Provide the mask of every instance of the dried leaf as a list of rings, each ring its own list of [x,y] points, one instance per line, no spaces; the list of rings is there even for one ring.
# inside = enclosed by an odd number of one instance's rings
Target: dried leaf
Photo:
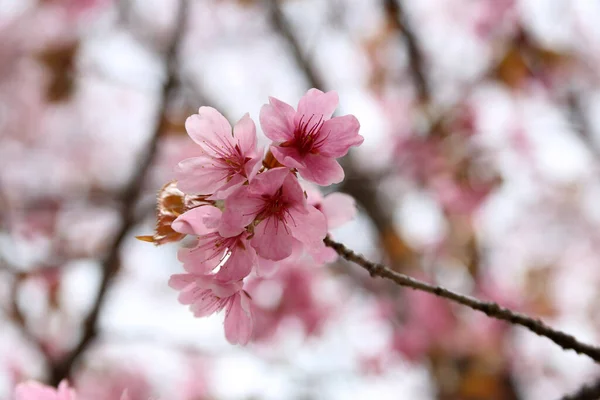
[[[139,240],[152,243],[159,245],[182,240],[186,235],[174,231],[171,227],[172,222],[180,215],[193,208],[204,205],[214,203],[206,199],[207,196],[193,196],[187,195],[178,189],[176,180],[167,184],[158,192],[157,201],[157,221],[154,235],[144,235],[135,237]]]

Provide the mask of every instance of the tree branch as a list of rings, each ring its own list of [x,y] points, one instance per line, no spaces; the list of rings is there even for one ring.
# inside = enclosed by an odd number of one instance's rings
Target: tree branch
[[[503,307],[493,302],[487,302],[468,296],[457,293],[440,286],[433,285],[394,271],[384,265],[370,261],[349,249],[342,244],[334,241],[327,237],[323,242],[328,246],[334,249],[341,257],[362,267],[368,271],[372,277],[378,276],[392,281],[401,286],[430,293],[466,306],[484,313],[490,317],[505,321],[516,325],[520,325],[541,336],[547,337],[565,350],[573,350],[577,353],[586,355],[595,361],[600,363],[600,347],[593,346],[579,341],[573,336],[549,327],[541,321]]]
[[[401,32],[407,46],[409,69],[412,76],[420,102],[427,103],[430,98],[430,89],[426,78],[424,64],[424,58],[419,46],[416,36],[406,18],[406,15],[401,2],[403,0],[384,0],[384,7],[394,28]]]
[[[568,394],[562,397],[561,396],[561,400],[595,400],[600,399],[600,378],[593,383],[588,385],[584,385],[573,394]]]
[[[121,205],[120,216],[121,226],[115,237],[108,253],[102,263],[102,274],[101,283],[93,307],[85,320],[81,339],[74,349],[58,362],[54,364],[50,373],[50,383],[55,386],[63,379],[69,376],[74,364],[96,337],[98,332],[98,323],[100,312],[106,300],[106,294],[120,268],[120,248],[129,230],[136,224],[135,207],[141,195],[146,176],[157,149],[158,140],[162,129],[161,122],[163,118],[168,100],[170,94],[177,84],[176,61],[179,45],[185,30],[185,19],[187,15],[187,0],[180,0],[178,8],[175,29],[169,46],[166,52],[165,57],[167,76],[162,88],[154,130],[146,151],[137,164],[138,166],[133,175],[129,184],[120,195]]]

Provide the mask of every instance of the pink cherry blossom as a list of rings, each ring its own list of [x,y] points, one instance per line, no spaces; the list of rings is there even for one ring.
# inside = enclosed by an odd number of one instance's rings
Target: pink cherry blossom
[[[15,391],[15,400],[76,400],[76,395],[74,390],[70,387],[66,381],[62,381],[59,385],[57,389],[32,381],[26,382],[17,385]]]
[[[210,107],[201,107],[198,113],[189,117],[185,124],[188,134],[200,147],[203,154],[197,157],[189,158],[180,162],[175,171],[179,189],[186,193],[206,195],[214,194],[214,198],[225,198],[226,194],[247,181],[252,179],[259,168],[262,154],[257,149],[256,144],[257,140],[255,125],[248,114],[244,115],[232,130],[231,126],[222,114]]]
[[[241,234],[249,225],[253,231],[252,243],[258,255],[269,260],[281,260],[291,255],[296,242],[300,241],[309,248],[322,247],[322,241],[326,235],[326,224],[325,217],[315,207],[308,205],[302,189],[295,175],[286,168],[276,168],[258,175],[248,186],[243,186],[230,195],[226,200],[225,207],[219,231],[224,236],[236,236]]]
[[[248,233],[244,231],[235,236],[229,237],[221,236],[217,230],[218,224],[222,213],[218,208],[211,206],[201,206],[188,211],[179,217],[173,222],[172,227],[176,232],[198,235],[198,239],[194,248],[184,248],[179,251],[178,256],[179,260],[184,263],[185,270],[190,273],[205,275],[210,274],[216,267],[221,266],[215,278],[224,283],[241,280],[251,272],[253,266],[257,264],[257,258],[255,250],[251,247],[248,241]]]
[[[317,187],[305,185],[305,190],[307,194],[307,203],[315,207],[325,215],[328,230],[337,228],[354,219],[357,213],[356,203],[353,197],[343,193],[331,193],[323,197],[323,196]]]
[[[169,284],[172,288],[180,291],[179,300],[183,305],[189,305],[195,317],[204,317],[224,309],[226,313],[224,323],[226,339],[232,344],[240,344],[244,345],[248,343],[252,334],[253,322],[250,298],[243,288],[242,282],[224,283],[217,280],[212,276],[207,276],[191,274],[176,274],[171,276]]]
[[[297,169],[303,178],[321,185],[327,185],[341,182],[344,177],[344,171],[336,159],[347,154],[350,147],[360,145],[364,139],[358,132],[360,127],[358,120],[352,115],[331,118],[334,111],[338,104],[338,94],[334,91],[324,93],[316,89],[310,89],[300,100],[296,111],[289,105],[275,98],[270,97],[270,103],[263,106],[260,113],[260,122],[265,135],[275,142],[271,147],[271,152],[280,163],[288,167]]]
[[[300,323],[308,337],[319,333],[327,320],[333,313],[335,306],[332,297],[319,295],[322,288],[318,285],[325,280],[325,271],[300,261],[290,261],[286,259],[278,269],[276,273],[268,279],[260,277],[250,281],[247,289],[255,301],[254,315],[256,322],[255,332],[254,336],[256,340],[267,340],[276,335],[280,327],[290,320],[294,320]]]

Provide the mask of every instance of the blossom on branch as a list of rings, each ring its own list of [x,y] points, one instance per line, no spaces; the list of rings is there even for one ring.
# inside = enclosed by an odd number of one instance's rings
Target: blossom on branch
[[[308,205],[303,191],[296,177],[286,168],[275,168],[259,175],[247,186],[242,187],[230,195],[226,200],[220,231],[223,236],[237,236],[249,226],[253,232],[251,243],[255,248],[258,255],[269,260],[281,260],[291,255],[295,243],[299,241],[310,248],[320,246],[326,234],[326,223],[324,215],[312,206]]]
[[[365,138],[358,134],[360,125],[357,119],[352,115],[331,118],[339,100],[336,91],[324,93],[317,89],[310,89],[300,100],[296,111],[289,105],[275,98],[270,97],[270,103],[263,106],[260,113],[260,121],[262,129],[267,137],[275,142],[270,149],[275,158],[282,164],[288,167],[297,169],[302,178],[324,186],[341,182],[344,178],[344,171],[336,159],[346,155],[350,147],[361,145]]]
[[[190,137],[201,147],[202,155],[181,161],[175,170],[179,189],[189,194],[213,195],[214,198],[219,199],[226,197],[227,193],[253,178],[259,168],[262,154],[257,149],[256,127],[254,123],[248,114],[244,115],[232,130],[231,126],[222,114],[210,107],[200,107],[198,113],[191,116],[186,120],[185,127]]]

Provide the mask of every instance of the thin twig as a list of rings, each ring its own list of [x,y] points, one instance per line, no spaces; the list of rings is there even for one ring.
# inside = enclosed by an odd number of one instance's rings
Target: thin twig
[[[419,100],[423,103],[427,103],[430,98],[430,89],[426,78],[424,64],[424,58],[415,34],[407,20],[405,11],[400,0],[384,0],[384,7],[395,29],[401,32],[407,46],[409,69],[416,88]]]
[[[563,396],[560,400],[596,400],[600,399],[600,378],[591,384],[585,385],[580,388],[574,393]]]
[[[334,241],[328,237],[324,239],[326,245],[334,249],[340,256],[349,261],[359,265],[368,271],[372,277],[378,276],[393,281],[398,285],[430,293],[466,306],[484,313],[490,317],[505,321],[516,325],[520,325],[541,336],[547,337],[565,350],[573,350],[577,353],[586,355],[595,361],[600,363],[600,347],[580,342],[573,336],[552,328],[541,321],[503,307],[493,302],[487,302],[468,296],[457,293],[443,287],[434,285],[415,279],[403,274],[396,272],[381,264],[372,262],[349,249],[342,244]]]
[[[154,130],[146,151],[137,164],[138,166],[131,179],[130,183],[121,194],[120,198],[122,206],[120,213],[121,227],[114,237],[112,245],[102,264],[102,279],[93,307],[85,320],[83,332],[80,340],[76,347],[62,359],[52,367],[50,378],[50,383],[55,386],[63,379],[69,376],[75,362],[85,351],[95,338],[98,332],[98,321],[100,312],[106,300],[106,295],[113,280],[120,268],[120,252],[121,246],[129,231],[135,224],[136,220],[135,209],[137,202],[141,196],[146,176],[157,149],[157,144],[162,128],[161,124],[170,94],[177,84],[176,61],[180,42],[185,30],[185,19],[187,15],[187,0],[180,0],[178,14],[176,20],[175,31],[165,55],[165,60],[167,68],[167,77],[163,85]]]

